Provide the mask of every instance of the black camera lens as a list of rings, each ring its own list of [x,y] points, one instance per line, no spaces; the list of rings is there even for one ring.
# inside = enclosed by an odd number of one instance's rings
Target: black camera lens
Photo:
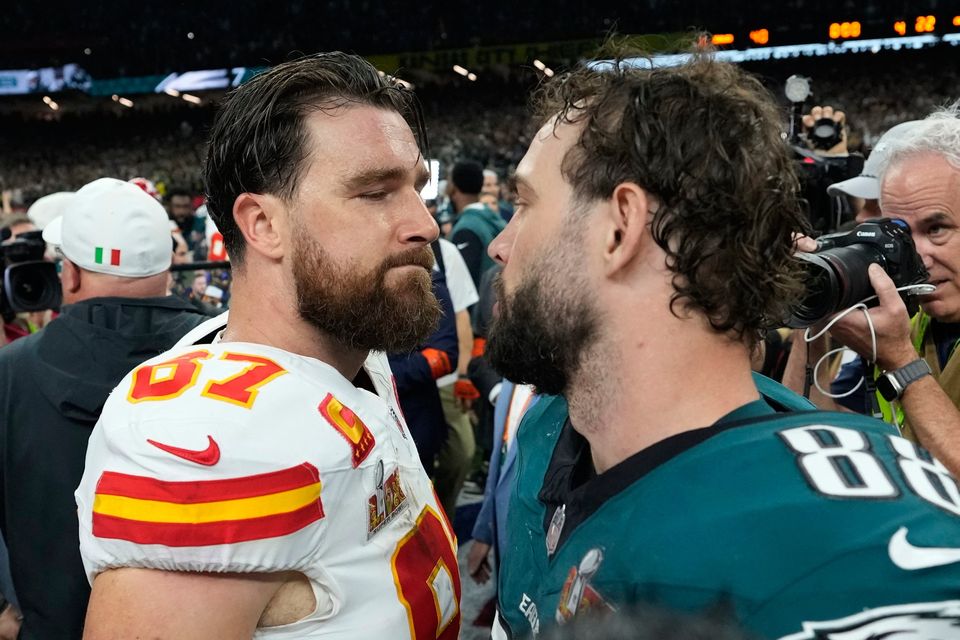
[[[798,258],[805,263],[807,292],[799,306],[788,321],[787,326],[794,328],[807,327],[822,321],[832,315],[857,303],[873,294],[868,274],[869,265],[875,261],[883,264],[884,258],[874,246],[858,244],[830,249],[818,254],[798,254]]]
[[[15,311],[36,311],[59,308],[61,301],[61,288],[54,263],[42,261],[15,264],[5,269],[3,287],[9,306]]]
[[[809,134],[809,138],[814,148],[824,150],[829,149],[841,142],[842,138],[842,130],[839,124],[831,118],[820,118],[814,124]]]

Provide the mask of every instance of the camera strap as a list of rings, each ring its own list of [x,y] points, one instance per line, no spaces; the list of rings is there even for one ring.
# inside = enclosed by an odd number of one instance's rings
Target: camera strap
[[[865,367],[864,384],[867,397],[868,406],[870,415],[877,419],[884,420],[883,413],[880,406],[877,392],[875,379],[871,372],[876,371],[875,363],[869,361],[865,361]]]

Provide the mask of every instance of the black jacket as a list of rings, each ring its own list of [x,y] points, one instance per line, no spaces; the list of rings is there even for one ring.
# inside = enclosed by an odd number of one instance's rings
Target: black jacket
[[[24,618],[20,638],[49,640],[80,638],[90,589],[80,559],[74,492],[82,477],[88,438],[110,392],[134,366],[169,349],[185,333],[208,317],[198,314],[191,304],[174,297],[142,299],[97,298],[64,307],[61,315],[40,332],[0,348],[0,523],[9,551],[12,577]]]

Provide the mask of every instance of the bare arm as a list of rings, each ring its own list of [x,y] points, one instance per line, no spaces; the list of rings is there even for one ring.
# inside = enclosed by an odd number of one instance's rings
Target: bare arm
[[[95,578],[87,611],[84,640],[116,640],[134,638],[152,638],[186,640],[205,640],[212,638],[227,640],[250,640],[265,609],[284,582],[284,574],[218,574],[162,571],[146,569],[123,568],[104,572]]]
[[[459,357],[457,371],[459,375],[466,375],[470,360],[470,355],[472,351],[474,338],[470,315],[468,311],[465,309],[456,313],[456,329],[458,340]]]
[[[960,474],[960,412],[932,377],[928,376],[910,385],[901,400],[901,405],[921,445],[927,449],[955,475]],[[911,342],[909,318],[905,307],[892,281],[878,265],[871,265],[869,274],[872,285],[878,296],[881,305],[869,311],[876,330],[877,342],[877,365],[886,372],[904,366],[919,357]],[[867,360],[873,357],[869,329],[861,313],[852,313],[835,325],[830,332]]]

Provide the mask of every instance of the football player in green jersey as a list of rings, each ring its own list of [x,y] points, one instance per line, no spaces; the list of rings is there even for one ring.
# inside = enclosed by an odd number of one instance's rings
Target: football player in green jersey
[[[737,68],[695,53],[681,66],[653,69],[622,63],[579,67],[542,88],[538,108],[543,125],[516,171],[516,214],[489,251],[503,266],[499,316],[489,335],[487,354],[506,377],[550,394],[529,411],[518,433],[518,478],[510,509],[494,637],[526,637],[585,612],[614,612],[639,602],[691,613],[722,606],[759,637],[789,639],[960,638],[960,488],[941,464],[881,422],[851,414],[810,412],[802,399],[750,375],[750,353],[763,331],[778,325],[802,288],[792,253],[792,235],[806,228],[788,148],[781,141],[776,107],[759,82]]]

